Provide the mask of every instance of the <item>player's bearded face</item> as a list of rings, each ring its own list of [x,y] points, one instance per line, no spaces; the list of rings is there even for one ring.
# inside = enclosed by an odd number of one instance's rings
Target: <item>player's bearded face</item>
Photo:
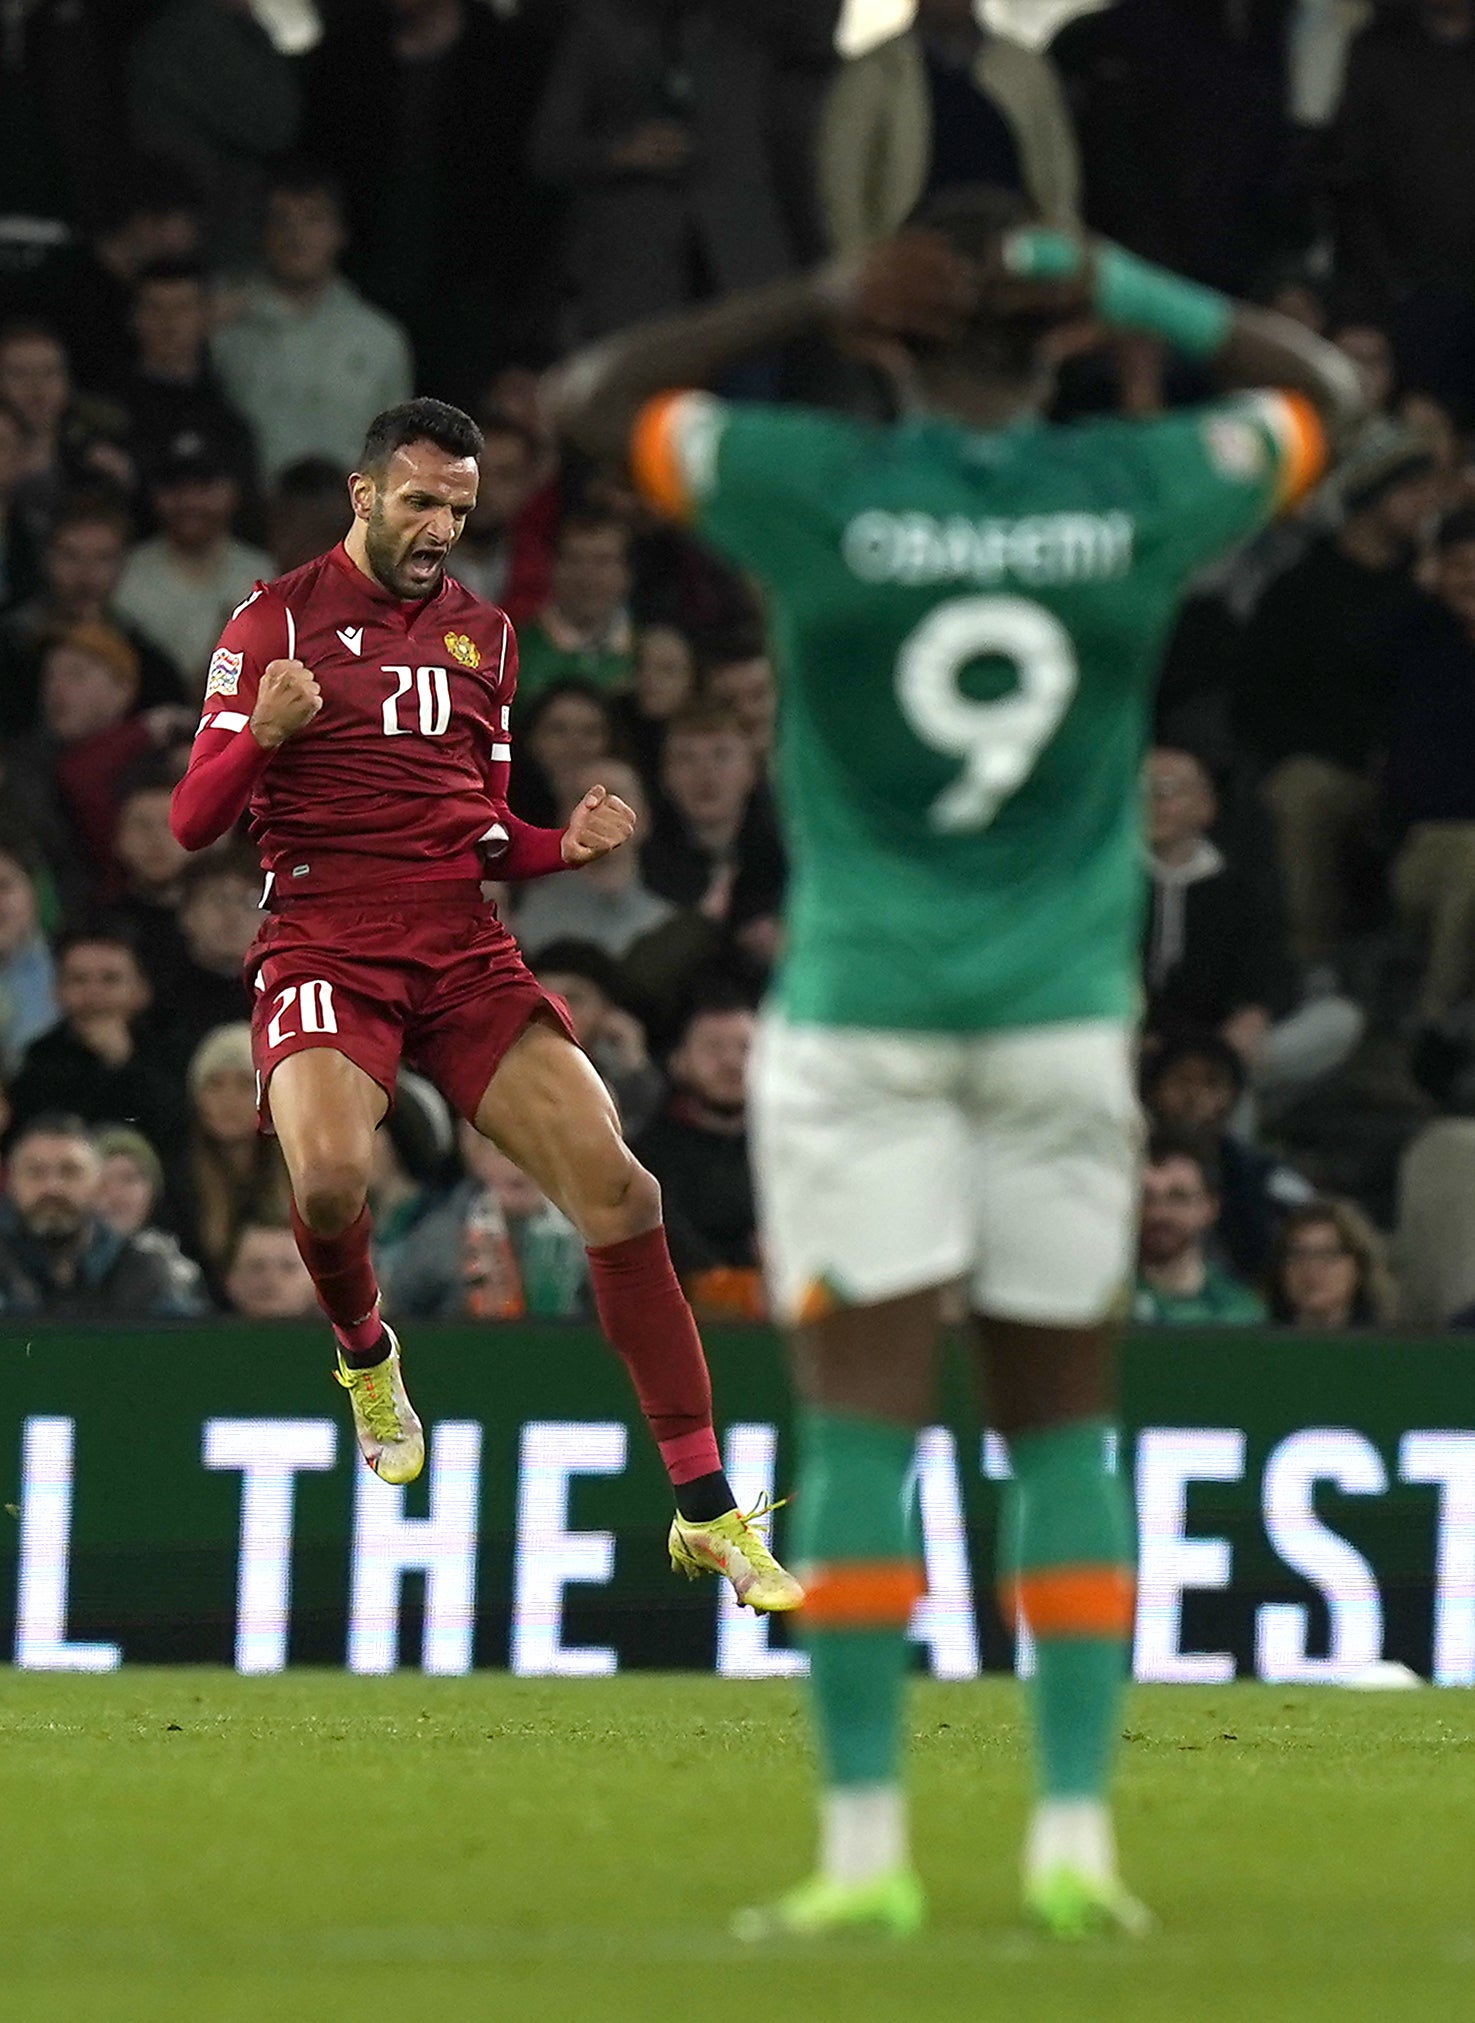
[[[375,577],[395,595],[405,599],[426,599],[439,588],[451,543],[435,525],[426,526],[421,514],[408,515],[381,491],[376,495],[365,530],[365,549]]]

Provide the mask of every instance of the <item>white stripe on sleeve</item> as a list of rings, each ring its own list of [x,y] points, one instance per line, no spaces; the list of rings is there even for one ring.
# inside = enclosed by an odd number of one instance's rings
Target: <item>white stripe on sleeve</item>
[[[494,743],[491,748],[491,757],[494,762],[510,762],[512,753],[510,743]]]
[[[250,718],[244,713],[225,711],[218,711],[213,713],[208,713],[201,718],[196,735],[207,728],[211,728],[231,732],[238,732],[246,728]]]
[[[295,620],[290,607],[284,607],[286,622],[288,652],[286,657],[290,660],[296,660],[296,635]]]

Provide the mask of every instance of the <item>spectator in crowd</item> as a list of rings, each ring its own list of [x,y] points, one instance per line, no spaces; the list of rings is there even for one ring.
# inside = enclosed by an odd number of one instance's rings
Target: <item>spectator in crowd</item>
[[[511,803],[515,812],[532,821],[551,826],[569,804],[565,781],[574,772],[613,752],[614,716],[611,700],[587,680],[565,676],[538,692],[515,725]]]
[[[532,966],[540,982],[566,1004],[577,1039],[603,1078],[618,1107],[626,1137],[633,1140],[653,1117],[665,1094],[665,1081],[650,1059],[643,1025],[620,1002],[620,978],[617,966],[605,950],[591,942],[570,938],[549,942],[532,955]]]
[[[249,1223],[286,1223],[291,1197],[285,1165],[275,1137],[258,1132],[258,1109],[249,1024],[243,1021],[216,1029],[201,1042],[190,1059],[187,1074],[191,1116],[177,1219],[185,1233],[186,1247],[200,1261],[213,1285],[221,1285],[241,1231]]]
[[[43,843],[59,882],[70,883],[75,898],[77,880],[110,878],[120,794],[126,773],[192,733],[195,714],[180,704],[164,704],[136,713],[140,673],[138,658],[124,636],[105,623],[75,625],[60,634],[46,652],[42,666],[40,731],[35,738],[14,748],[13,799]]]
[[[127,1124],[104,1126],[93,1133],[93,1142],[101,1163],[96,1209],[103,1220],[120,1236],[134,1237],[153,1223],[163,1200],[165,1183],[162,1161],[143,1134]]]
[[[0,613],[28,599],[39,586],[38,546],[34,534],[26,524],[16,502],[23,474],[25,439],[20,419],[14,410],[0,402]]]
[[[241,495],[226,453],[201,437],[184,435],[172,443],[153,476],[151,499],[162,531],[132,550],[116,592],[117,609],[173,661],[183,691],[196,701],[203,697],[211,655],[232,612],[257,582],[274,574],[271,556],[234,538],[230,531]]]
[[[696,908],[718,924],[729,920],[739,878],[752,896],[751,914],[776,908],[784,883],[784,861],[771,801],[760,783],[750,741],[732,714],[711,705],[699,705],[671,719],[662,755],[661,801],[641,859],[647,887],[679,906]]]
[[[448,560],[449,572],[470,590],[502,608],[517,626],[533,618],[549,599],[552,525],[550,517],[551,498],[540,483],[540,446],[531,432],[513,417],[493,411],[482,416],[483,447],[479,457],[479,492],[460,539]]]
[[[1325,994],[1298,1007],[1278,883],[1249,876],[1210,839],[1219,815],[1215,791],[1205,764],[1190,752],[1159,747],[1144,763],[1149,874],[1149,909],[1142,943],[1147,1031],[1157,1035],[1186,1028],[1213,1028],[1239,1052],[1258,1096],[1267,1101],[1291,1098],[1344,1063],[1362,1036],[1364,1016],[1350,1000]]]
[[[248,287],[239,316],[216,333],[213,356],[228,396],[253,427],[262,469],[271,480],[287,465],[309,454],[326,457],[345,470],[355,467],[369,422],[381,411],[410,397],[413,375],[409,345],[402,328],[365,300],[337,269],[345,241],[340,194],[332,181],[310,167],[278,170],[269,192],[263,243],[267,271]]]
[[[267,539],[273,575],[285,574],[329,551],[342,540],[352,521],[347,472],[327,458],[313,456],[296,460],[280,471],[267,508]]]
[[[667,1063],[673,1093],[664,1109],[634,1142],[635,1154],[660,1182],[673,1259],[699,1314],[759,1318],[763,1310],[747,1139],[746,1077],[755,1021],[747,1004],[717,997],[691,1011]]]
[[[1385,1325],[1392,1315],[1392,1292],[1383,1243],[1367,1217],[1352,1202],[1320,1197],[1289,1212],[1277,1235],[1268,1278],[1270,1319],[1307,1332]]]
[[[256,1322],[310,1319],[319,1314],[312,1280],[302,1260],[290,1227],[249,1221],[241,1225],[234,1237],[224,1278],[224,1293],[231,1311],[244,1319]]]
[[[28,0],[7,10],[0,46],[0,216],[12,222],[18,239],[36,249],[64,235],[63,226],[95,222],[104,204],[119,137],[111,111],[106,47],[95,10],[57,0]]]
[[[268,169],[295,144],[301,125],[301,90],[294,66],[275,46],[248,0],[170,0],[140,35],[132,54],[129,109],[139,152],[161,158],[184,172],[203,200],[208,238],[226,268],[242,267],[252,251],[257,214]]]
[[[49,1111],[23,1124],[13,1139],[7,1172],[9,1196],[0,1203],[0,1314],[96,1323],[138,1322],[195,1315],[204,1310],[198,1294],[174,1268],[168,1253],[137,1238],[116,1234],[98,1211],[102,1161],[85,1123],[75,1115]]]
[[[776,725],[778,698],[772,666],[760,636],[723,641],[707,655],[702,680],[703,698],[730,714],[747,740],[761,776],[767,772],[771,760]]]
[[[987,185],[1020,191],[1044,220],[1069,225],[1079,210],[1079,163],[1070,117],[1051,61],[983,24],[973,0],[920,0],[910,27],[841,66],[831,84],[822,127],[819,166],[821,198],[831,246],[849,252],[894,232],[925,198],[952,187]]]
[[[131,369],[112,389],[129,422],[128,447],[143,481],[155,479],[181,437],[191,437],[214,445],[243,497],[249,497],[254,487],[255,451],[249,427],[223,394],[208,352],[213,317],[204,268],[197,260],[156,261],[139,272],[134,284],[129,321],[136,349]]]
[[[153,1224],[165,1194],[162,1162],[143,1134],[125,1125],[107,1126],[94,1133],[94,1143],[101,1165],[97,1203],[98,1216],[115,1234],[131,1241],[136,1248],[157,1257],[167,1266],[176,1290],[176,1302],[181,1312],[205,1313],[210,1303],[200,1266],[184,1256],[176,1237]]]
[[[628,605],[631,583],[628,527],[616,516],[595,512],[569,513],[558,528],[553,551],[548,600],[531,624],[523,628],[519,641],[519,691],[530,698],[559,680],[578,679],[605,690],[626,683],[631,671],[633,639]]]
[[[641,938],[664,926],[678,910],[642,884],[639,850],[629,844],[568,875],[533,882],[523,887],[512,921],[520,944],[530,957],[537,957],[551,942],[569,940],[592,944],[617,964]],[[560,816],[566,821],[586,791],[599,783],[636,811],[638,836],[649,823],[643,785],[633,767],[618,759],[607,758],[574,766],[560,775],[564,793]]]
[[[1433,598],[1408,613],[1393,635],[1390,651],[1395,700],[1390,785],[1397,812],[1409,827],[1393,868],[1393,889],[1401,913],[1422,939],[1427,955],[1419,997],[1419,1016],[1433,1027],[1475,989],[1475,730],[1475,507],[1466,507],[1445,518],[1437,538]]]
[[[1049,47],[1075,117],[1084,171],[1085,215],[1091,227],[1156,261],[1233,293],[1246,294],[1271,251],[1288,170],[1284,0],[1117,0],[1117,4],[1066,24]]]
[[[1265,1320],[1265,1309],[1258,1297],[1209,1257],[1208,1240],[1219,1216],[1220,1181],[1218,1163],[1210,1144],[1189,1134],[1158,1131],[1148,1145],[1143,1180],[1138,1272],[1131,1313],[1138,1323],[1243,1325]]]
[[[0,619],[0,736],[23,736],[35,729],[42,660],[54,637],[73,626],[105,623],[122,633],[138,658],[140,673],[138,701],[145,708],[182,699],[173,661],[148,642],[115,608],[114,600],[132,536],[132,523],[126,508],[112,494],[95,492],[76,495],[58,514],[43,549],[41,585],[33,596]]]
[[[161,1007],[161,1021],[179,1058],[189,1058],[210,1032],[249,1017],[251,996],[242,977],[246,955],[262,924],[260,901],[262,875],[251,846],[238,842],[189,858],[180,877],[177,918],[184,959],[170,979],[167,1002]]]
[[[374,1260],[381,1277],[422,1219],[445,1198],[446,1189],[442,1184],[455,1150],[455,1123],[449,1107],[434,1086],[417,1074],[402,1068],[396,1081],[395,1100],[374,1140],[368,1192],[373,1224]]]
[[[63,1108],[94,1126],[122,1121],[135,1124],[168,1161],[181,1144],[180,1102],[175,1065],[147,1033],[143,1020],[153,997],[132,945],[111,929],[79,929],[59,939],[56,950],[56,996],[61,1019],[31,1044],[10,1093],[17,1123]]]
[[[405,1317],[440,1319],[588,1318],[590,1304],[586,1254],[577,1232],[506,1155],[463,1123],[458,1136],[466,1177],[419,1221],[389,1261],[383,1283],[386,1302]]]
[[[0,399],[19,420],[22,434],[21,474],[14,502],[35,537],[44,537],[67,492],[85,483],[109,483],[127,490],[134,479],[131,463],[103,424],[111,419],[115,433],[122,425],[122,414],[105,415],[95,404],[78,398],[74,390],[67,353],[55,332],[42,324],[17,321],[0,325]]]
[[[1366,415],[1362,428],[1364,435],[1370,430],[1385,434],[1399,381],[1398,362],[1389,331],[1382,322],[1367,314],[1347,313],[1331,322],[1325,334],[1356,365],[1362,384]]]
[[[35,312],[62,335],[79,385],[105,389],[120,386],[132,369],[135,350],[128,321],[138,275],[156,262],[199,262],[205,251],[198,195],[179,169],[150,158],[121,159],[94,231],[73,240],[63,257],[48,262],[36,277]]]
[[[727,0],[690,0],[675,9],[657,0],[578,0],[558,52],[532,136],[534,174],[570,195],[566,271],[573,306],[571,334],[584,339],[709,294],[722,295],[780,277],[795,258],[777,189],[772,108],[772,80],[799,17],[814,10],[810,0],[770,9],[736,8]]]
[[[1469,415],[1475,401],[1475,170],[1464,140],[1475,126],[1475,9],[1469,0],[1413,0],[1412,6],[1383,14],[1357,38],[1350,52],[1344,93],[1335,128],[1333,170],[1345,268],[1355,278],[1398,306],[1397,343],[1410,378]]]
[[[1353,480],[1346,493],[1346,520],[1266,590],[1238,657],[1235,703],[1238,732],[1266,771],[1265,796],[1277,823],[1295,955],[1307,966],[1330,960],[1347,923],[1346,865],[1350,845],[1361,836],[1365,852],[1382,803],[1377,774],[1391,732],[1391,695],[1385,636],[1418,601],[1411,570],[1437,498],[1434,458],[1417,438],[1407,437]]]
[[[546,273],[558,221],[548,194],[530,185],[525,166],[530,129],[550,55],[544,8],[489,8],[471,0],[326,0],[324,37],[308,64],[306,130],[346,190],[353,252],[349,272],[370,298],[408,326],[424,387],[468,406],[489,359],[501,359],[538,332],[548,313]],[[378,131],[382,145],[366,151],[361,136]]]
[[[1187,1033],[1171,1037],[1148,1053],[1143,1070],[1143,1097],[1150,1123],[1156,1128],[1193,1134],[1212,1151],[1216,1166],[1217,1221],[1214,1226],[1214,1243],[1236,1273],[1247,1281],[1258,1281],[1266,1266],[1276,1230],[1286,1213],[1310,1199],[1313,1191],[1300,1174],[1260,1148],[1245,1143],[1231,1132],[1230,1121],[1241,1104],[1246,1085],[1245,1067],[1237,1051],[1216,1033]]]
[[[122,792],[112,854],[121,874],[122,891],[109,907],[113,919],[123,926],[156,993],[164,1018],[171,1014],[179,981],[188,959],[177,916],[182,880],[191,859],[171,833],[168,816],[174,775],[163,768],[141,772]]]
[[[613,699],[622,743],[630,751],[647,788],[653,790],[658,779],[661,751],[669,719],[694,702],[696,691],[696,664],[690,638],[674,625],[655,623],[639,627],[635,635],[630,688]]]
[[[0,840],[0,1081],[14,1072],[31,1042],[54,1026],[58,1013],[55,995],[55,972],[51,950],[41,925],[36,883],[37,863],[21,843]]]

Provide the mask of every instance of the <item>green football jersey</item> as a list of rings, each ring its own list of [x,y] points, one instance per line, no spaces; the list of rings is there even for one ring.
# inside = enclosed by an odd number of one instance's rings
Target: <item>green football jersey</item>
[[[635,461],[645,489],[766,586],[781,690],[777,783],[793,866],[777,1001],[796,1023],[972,1032],[1088,1018],[1129,1019],[1137,1007],[1137,941],[1144,884],[1138,780],[1160,655],[1186,583],[1204,564],[1262,524],[1316,462],[1317,427],[1300,401],[1262,394],[1158,420],[979,431],[936,418],[886,428],[807,410],[733,405],[694,393],[670,396],[643,417]]]

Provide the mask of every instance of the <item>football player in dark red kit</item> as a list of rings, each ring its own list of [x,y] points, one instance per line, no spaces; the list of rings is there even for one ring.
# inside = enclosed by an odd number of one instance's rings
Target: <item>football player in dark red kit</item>
[[[374,421],[350,489],[354,521],[343,544],[253,593],[229,622],[213,658],[191,763],[172,800],[173,833],[191,851],[210,845],[246,812],[267,873],[268,918],[247,959],[256,992],[253,1038],[264,1122],[278,1135],[291,1177],[296,1238],[337,1341],[337,1377],[349,1393],[360,1451],[386,1482],[409,1482],[423,1467],[424,1436],[403,1384],[398,1339],[380,1317],[366,1198],[374,1132],[387,1111],[400,1058],[430,1076],[456,1108],[529,1174],[584,1236],[600,1324],[627,1367],[675,1490],[671,1556],[681,1571],[722,1573],[755,1609],[793,1609],[802,1593],[734,1503],[713,1433],[710,1382],[696,1325],[669,1260],[657,1184],[625,1147],[614,1105],[555,1001],[534,980],[479,884],[552,874],[628,844],[636,821],[630,808],[595,786],[562,831],[528,826],[506,806],[518,645],[507,617],[446,575],[445,560],[475,502],[480,431],[460,410],[422,398],[387,411]]]

